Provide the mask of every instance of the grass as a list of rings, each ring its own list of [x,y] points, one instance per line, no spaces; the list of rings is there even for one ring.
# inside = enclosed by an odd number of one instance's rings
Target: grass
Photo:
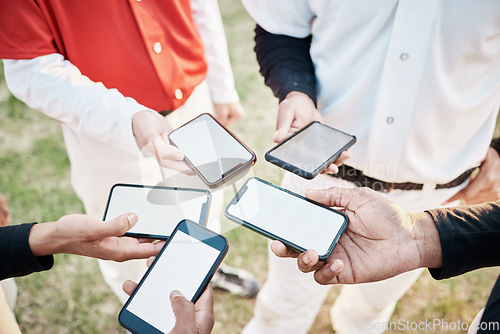
[[[39,112],[29,108],[10,95],[3,80],[3,69],[0,65],[0,148],[0,192],[7,196],[14,222],[53,221],[66,214],[83,212],[83,206],[72,190],[69,178],[69,165],[59,125]],[[124,333],[116,319],[121,305],[102,279],[96,260],[68,255],[56,255],[54,270],[17,279],[19,293],[16,314],[23,333]],[[263,153],[273,145],[269,139],[274,132],[277,104],[269,89],[264,86],[253,52],[253,22],[237,0],[221,0],[220,4],[226,28],[237,88],[246,111],[246,118],[233,128],[234,132],[257,152],[258,160],[253,173],[274,183],[279,183],[282,174],[279,169],[264,162]],[[483,307],[498,273],[498,269],[483,269],[449,280],[436,282],[426,272],[401,300],[391,320],[395,322],[401,319],[418,322],[440,317],[449,322],[465,321],[470,323],[478,310]],[[234,266],[245,268],[254,273],[261,282],[265,280],[267,268],[266,240],[244,229],[236,228],[226,221],[223,226],[232,247],[227,257],[227,263]],[[215,310],[216,324],[213,333],[238,333],[252,316],[254,300],[241,299],[222,292],[215,292]],[[333,287],[310,333],[332,333],[328,311],[341,287]]]

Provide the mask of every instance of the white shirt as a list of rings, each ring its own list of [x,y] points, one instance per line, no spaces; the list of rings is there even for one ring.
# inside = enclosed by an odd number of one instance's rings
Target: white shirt
[[[446,183],[460,175],[466,170],[479,164],[484,157],[492,137],[500,104],[500,0],[391,0],[381,1],[359,0],[243,0],[245,7],[258,24],[271,33],[303,38],[312,33],[313,37],[310,51],[318,82],[318,107],[324,118],[325,123],[356,136],[358,141],[350,150],[353,156],[347,163],[373,177],[391,182]]]
[[[31,107],[40,111],[69,127],[77,133],[83,133],[104,143],[135,153],[139,153],[132,131],[132,118],[135,113],[150,109],[138,103],[132,98],[123,96],[117,89],[109,89],[99,82],[94,82],[82,74],[79,69],[60,54],[50,54],[36,58],[23,60],[3,60],[6,83],[13,95]],[[234,81],[227,51],[227,45],[217,0],[192,0],[191,4],[194,22],[199,32],[204,44],[208,67],[206,81],[214,103],[228,103],[238,101],[238,96],[234,85]]]

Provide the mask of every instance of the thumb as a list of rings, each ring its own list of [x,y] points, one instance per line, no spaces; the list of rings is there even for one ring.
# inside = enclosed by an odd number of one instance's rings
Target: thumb
[[[175,326],[171,332],[171,334],[180,333],[196,333],[195,305],[184,297],[180,291],[174,290],[170,295],[171,305],[176,319]]]
[[[101,224],[101,237],[121,236],[136,225],[138,218],[134,213],[125,213],[111,220]]]

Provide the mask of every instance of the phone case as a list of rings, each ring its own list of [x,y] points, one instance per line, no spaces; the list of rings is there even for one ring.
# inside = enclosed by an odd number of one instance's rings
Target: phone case
[[[191,162],[186,156],[184,160],[188,165],[202,180],[210,189],[215,189],[220,187],[233,178],[241,173],[243,173],[251,167],[256,161],[256,156],[254,152],[240,140],[229,130],[225,127],[219,122],[211,115],[207,113],[205,113],[198,116],[192,120],[184,124],[175,130],[170,133],[168,137],[171,144],[177,147],[170,137],[171,134],[185,126],[191,122],[203,116],[208,116],[215,122],[220,126],[233,138],[250,153],[252,157],[246,163],[239,165],[225,173],[223,175],[221,179],[215,182],[211,182],[207,180]]]
[[[198,239],[210,245],[220,241],[224,242],[224,246],[219,256],[210,269],[191,301],[195,303],[206,289],[218,267],[219,267],[228,251],[229,247],[227,239],[223,236],[212,231],[190,220],[182,220],[173,231],[172,236],[179,230],[183,231],[192,236],[189,232],[197,231],[197,233],[203,234],[203,239]],[[131,301],[138,292],[140,288],[157,263],[173,238],[170,238],[165,244],[160,251],[153,262],[139,282],[137,287],[122,308],[119,314],[118,319],[121,326],[134,333],[136,328],[145,328],[145,332],[163,333],[152,326],[136,316],[130,316],[126,313],[130,313],[127,308]],[[212,238],[205,238],[210,234]],[[188,229],[187,225],[191,225],[192,226]],[[213,238],[219,238],[217,240]]]
[[[178,191],[187,191],[198,192],[206,194],[208,199],[206,203],[203,206],[202,211],[200,215],[200,220],[199,225],[206,226],[210,207],[211,199],[211,193],[207,190],[187,188],[172,187],[154,186],[141,185],[120,183],[112,186],[108,198],[103,219],[104,220],[106,219],[113,192],[116,187],[128,187],[156,189],[162,189]],[[168,240],[169,236],[151,234],[135,233],[131,232],[127,232],[123,235],[127,236],[139,238],[145,238],[159,240]]]
[[[306,179],[312,179],[318,175],[332,163],[337,160],[341,153],[351,147],[356,141],[356,137],[334,128],[316,121],[309,124],[292,135],[280,143],[275,146],[265,153],[265,160],[277,166],[302,177]],[[272,153],[273,151],[287,142],[291,140],[296,136],[314,124],[315,123],[319,123],[326,127],[330,128],[343,133],[352,137],[352,140],[344,146],[338,151],[319,166],[312,172],[307,171],[300,168],[278,158],[273,156]]]
[[[328,250],[325,254],[318,254],[320,260],[323,261],[329,258],[339,239],[347,227],[348,223],[348,217],[343,213],[333,209],[327,206],[297,194],[293,192],[256,177],[250,177],[226,207],[224,212],[226,217],[231,220],[263,236],[272,240],[276,240],[280,241],[290,248],[301,253],[308,250],[304,248],[265,230],[260,228],[229,213],[228,211],[231,205],[235,205],[243,195],[247,188],[247,184],[250,180],[254,179],[262,183],[280,190],[318,206],[322,207],[339,214],[344,217],[344,223]]]

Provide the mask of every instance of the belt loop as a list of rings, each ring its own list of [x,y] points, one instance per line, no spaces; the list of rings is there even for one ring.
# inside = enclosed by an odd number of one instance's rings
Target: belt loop
[[[436,184],[434,183],[424,183],[422,187],[422,192],[431,192],[435,190],[436,190]]]

